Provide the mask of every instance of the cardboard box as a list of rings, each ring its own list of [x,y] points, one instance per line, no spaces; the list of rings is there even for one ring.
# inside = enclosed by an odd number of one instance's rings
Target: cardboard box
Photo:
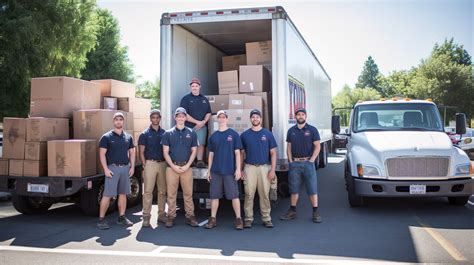
[[[47,160],[47,142],[26,142],[25,147],[25,160],[35,160],[33,161]]]
[[[129,83],[111,79],[104,79],[102,80],[91,80],[91,82],[99,84],[101,89],[100,95],[104,97],[118,97],[116,98],[125,97],[135,98],[136,89],[134,84]]]
[[[150,99],[136,98],[119,98],[118,101],[118,109],[124,111],[129,112],[133,112],[135,120],[137,118],[145,118],[149,119],[150,115],[151,107],[152,109],[151,101]]]
[[[265,92],[270,91],[271,82],[270,75],[269,71],[261,65],[248,65],[246,66],[240,66],[239,75],[239,93],[246,93]]]
[[[116,110],[118,109],[118,102],[117,98],[107,97],[101,97],[101,109]]]
[[[218,128],[217,115],[212,115],[208,123],[208,139],[216,130],[217,132]]]
[[[227,109],[228,119],[228,127],[233,129],[239,133],[240,134],[251,127],[251,123],[250,116],[251,109],[229,109],[228,111]]]
[[[62,140],[69,139],[69,120],[62,118],[49,118],[35,117],[26,119],[26,142],[36,142],[52,140]]]
[[[271,65],[272,61],[272,42],[270,41],[263,41],[261,42],[256,42],[246,43],[246,57],[247,65]]]
[[[267,92],[259,92],[257,93],[248,93],[248,95],[253,95],[262,97],[262,101],[263,105],[262,109],[261,109],[263,117],[262,116],[263,122],[263,127],[268,128],[266,129],[271,129],[272,123],[271,125],[272,117],[272,94]]]
[[[21,160],[11,159],[13,160],[9,160],[9,174],[7,175],[14,176],[23,176],[23,161],[25,160]]]
[[[25,155],[24,152],[24,148],[26,140],[26,119],[20,118],[9,118],[5,117],[3,121],[3,158],[23,160]]]
[[[53,141],[48,141],[48,161],[47,165],[48,169],[48,176],[57,176],[80,177],[94,175],[96,174],[97,150],[97,142],[94,140],[55,140]]]
[[[234,94],[238,93],[239,89],[239,75],[238,71],[235,70],[233,71],[218,72],[218,80],[219,94],[221,95],[230,94]]]
[[[246,54],[240,54],[242,55],[226,56],[222,57],[222,65],[223,71],[227,71],[238,70],[240,65],[246,65],[247,63]]]
[[[47,168],[47,161],[45,160],[36,161],[30,160],[24,160],[23,163],[23,175],[25,176],[32,177],[47,176],[48,171]]]
[[[149,118],[141,119],[135,119],[134,117],[134,128],[133,130],[137,132],[141,132],[148,128],[149,128],[150,124],[150,120]]]
[[[216,113],[218,112],[216,111],[229,109],[229,95],[208,95],[206,96],[211,106],[211,109],[212,113]]]
[[[44,78],[32,78],[31,85],[30,117],[70,118],[71,118],[74,111],[82,109],[98,109],[100,106],[100,85],[91,82],[73,78],[65,77],[48,77]]]
[[[0,176],[4,176],[9,175],[9,161],[8,159],[0,158]]]
[[[113,116],[116,111],[108,110],[103,110],[98,109],[94,110],[82,110],[74,112],[73,117],[73,121],[74,139],[90,139],[99,140],[104,133],[113,129]],[[121,111],[120,112],[124,113],[125,119],[124,130],[133,130],[133,114]]]
[[[232,94],[234,95],[229,95],[229,109],[257,109],[262,110],[262,99],[260,96],[256,96],[244,94]]]

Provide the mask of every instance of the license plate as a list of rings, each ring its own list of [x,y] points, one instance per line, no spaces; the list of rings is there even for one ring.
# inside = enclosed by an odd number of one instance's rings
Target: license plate
[[[47,184],[32,184],[28,183],[27,187],[27,191],[29,192],[44,193],[49,193],[49,185]]]
[[[414,185],[410,185],[410,194],[426,194],[426,185],[416,184]]]

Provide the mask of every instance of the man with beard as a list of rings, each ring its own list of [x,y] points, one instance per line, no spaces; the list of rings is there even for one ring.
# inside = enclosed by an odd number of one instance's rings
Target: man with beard
[[[313,208],[312,221],[316,223],[321,223],[322,221],[318,211],[318,201],[317,178],[315,165],[315,161],[320,151],[320,136],[318,130],[313,126],[306,123],[306,109],[300,108],[295,111],[297,124],[289,129],[287,133],[287,153],[289,164],[289,173],[288,177],[289,183],[289,190],[291,195],[290,204],[290,208],[287,213],[280,217],[281,220],[291,220],[297,218],[296,207],[299,196],[299,191],[302,180],[305,184],[307,193],[310,199]]]
[[[138,141],[140,158],[144,171],[144,182],[143,205],[143,227],[150,227],[150,222],[154,188],[156,186],[158,193],[158,222],[166,223],[167,218],[165,213],[166,197],[166,192],[167,188],[166,183],[166,163],[163,156],[163,148],[161,141],[163,135],[165,131],[160,127],[161,113],[159,110],[155,109],[150,112],[150,127],[141,133]]]
[[[118,201],[119,217],[117,223],[123,226],[128,227],[134,224],[125,217],[127,195],[131,193],[130,177],[134,175],[135,159],[135,147],[133,141],[132,136],[127,133],[123,130],[124,116],[121,112],[116,112],[113,117],[114,129],[104,134],[100,140],[99,147],[100,162],[103,168],[105,176],[105,186],[100,205],[99,223],[97,225],[99,229],[109,229],[109,225],[105,219],[105,215],[109,206],[111,197],[118,196]]]
[[[252,127],[241,134],[241,138],[243,146],[242,157],[245,163],[243,176],[245,193],[244,209],[245,213],[244,228],[251,228],[254,219],[253,215],[254,197],[257,190],[260,204],[260,209],[263,225],[268,228],[274,227],[270,217],[271,208],[269,196],[271,183],[276,176],[277,143],[272,133],[261,126],[262,118],[262,113],[255,109],[250,112],[250,116]]]

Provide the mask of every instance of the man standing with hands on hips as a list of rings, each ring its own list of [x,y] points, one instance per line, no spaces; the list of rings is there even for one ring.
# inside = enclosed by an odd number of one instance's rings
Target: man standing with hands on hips
[[[187,114],[184,108],[180,107],[175,110],[175,117],[176,125],[164,133],[162,138],[163,154],[168,166],[166,170],[167,195],[168,203],[168,217],[165,226],[169,228],[174,226],[174,220],[176,217],[176,204],[178,188],[181,184],[184,200],[184,204],[186,220],[187,224],[194,227],[198,226],[196,218],[194,214],[193,189],[193,179],[191,165],[196,155],[197,143],[197,138],[196,133],[189,128],[185,126],[185,123]]]
[[[163,147],[161,143],[162,136],[165,132],[160,126],[161,116],[161,112],[155,108],[150,114],[150,118],[151,124],[149,128],[145,130],[140,134],[138,143],[139,147],[139,155],[144,171],[144,183],[143,206],[143,227],[150,227],[150,222],[154,188],[157,187],[158,193],[158,222],[166,223],[167,218],[165,211],[167,189],[166,182],[166,168],[167,166],[163,154]]]
[[[105,173],[105,186],[102,198],[100,204],[100,208],[99,221],[97,225],[99,229],[109,229],[110,227],[105,219],[105,215],[109,206],[111,198],[118,195],[118,203],[119,217],[117,223],[123,226],[128,227],[134,224],[125,217],[127,195],[131,193],[130,177],[134,175],[135,159],[135,147],[133,141],[132,136],[127,133],[123,130],[124,120],[124,115],[118,111],[113,117],[114,129],[104,134],[100,140],[99,145],[100,149],[99,153],[100,161]]]
[[[302,180],[305,184],[307,193],[310,199],[313,208],[312,221],[316,223],[321,223],[322,221],[318,211],[318,201],[317,178],[315,164],[317,158],[320,151],[320,136],[318,130],[313,126],[306,123],[307,114],[305,108],[298,108],[295,113],[297,124],[290,128],[287,133],[287,153],[289,164],[289,172],[288,176],[289,184],[289,188],[291,196],[290,201],[290,208],[287,213],[281,216],[280,219],[285,220],[291,220],[297,218],[296,207],[299,196],[299,191]]]
[[[258,192],[260,205],[260,209],[263,225],[268,228],[274,227],[270,217],[271,208],[269,196],[271,183],[276,177],[277,143],[272,133],[261,126],[262,120],[262,113],[255,109],[250,112],[250,116],[252,127],[241,134],[241,138],[243,146],[242,155],[245,163],[243,176],[245,192],[245,196],[244,209],[245,213],[244,228],[251,228],[254,220],[253,215],[254,197],[257,190]]]
[[[196,132],[198,145],[197,150],[197,160],[196,167],[201,168],[207,167],[203,160],[207,136],[207,127],[206,125],[209,120],[211,116],[211,109],[210,104],[207,98],[200,93],[201,85],[199,78],[193,78],[189,84],[191,88],[191,92],[182,98],[180,105],[180,107],[184,108],[187,112],[186,121],[185,125],[190,128]]]

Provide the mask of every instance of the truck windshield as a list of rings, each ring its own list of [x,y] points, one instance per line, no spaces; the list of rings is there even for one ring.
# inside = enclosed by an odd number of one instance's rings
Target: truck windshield
[[[435,105],[426,103],[399,103],[395,104],[382,104],[360,105],[355,108],[354,115],[353,128],[354,132],[369,131],[399,131],[403,130],[412,131],[443,131],[443,128],[440,115]]]

